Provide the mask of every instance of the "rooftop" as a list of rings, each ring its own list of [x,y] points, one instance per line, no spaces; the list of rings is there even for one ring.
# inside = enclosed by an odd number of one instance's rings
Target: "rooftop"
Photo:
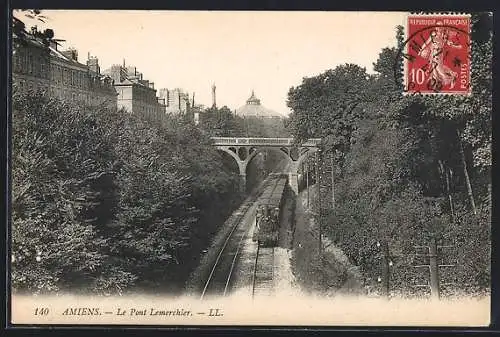
[[[273,110],[267,108],[262,105],[260,99],[257,98],[253,90],[252,91],[251,96],[247,99],[246,104],[236,109],[236,115],[246,117],[263,117],[280,118],[284,118],[284,115],[277,112]]]

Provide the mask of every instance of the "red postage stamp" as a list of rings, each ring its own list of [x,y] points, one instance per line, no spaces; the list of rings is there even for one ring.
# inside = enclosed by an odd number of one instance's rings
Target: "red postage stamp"
[[[432,94],[440,93],[445,94],[470,94],[471,89],[470,80],[471,65],[470,52],[470,15],[450,15],[442,14],[432,15],[412,14],[407,17],[407,34],[405,44],[404,91],[409,94],[413,93]]]

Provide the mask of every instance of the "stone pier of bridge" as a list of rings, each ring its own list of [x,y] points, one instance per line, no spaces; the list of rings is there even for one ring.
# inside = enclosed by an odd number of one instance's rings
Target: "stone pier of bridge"
[[[248,163],[260,152],[268,148],[275,148],[285,153],[289,161],[287,172],[289,179],[289,185],[294,192],[298,194],[298,169],[303,161],[310,155],[318,150],[321,139],[311,139],[301,144],[295,144],[292,138],[252,138],[230,137],[211,137],[216,148],[229,154],[236,160],[239,169],[240,183],[240,191],[246,191],[247,169]]]

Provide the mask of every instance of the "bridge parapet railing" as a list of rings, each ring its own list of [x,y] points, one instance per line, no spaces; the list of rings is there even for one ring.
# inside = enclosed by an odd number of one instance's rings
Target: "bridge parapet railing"
[[[253,144],[257,144],[276,145],[288,145],[292,144],[293,140],[292,138],[249,138],[249,142]]]
[[[226,137],[211,137],[211,138],[217,146],[217,144],[232,144],[236,143],[237,139],[238,138]]]
[[[238,144],[247,145],[267,145],[271,146],[282,145],[293,145],[293,138],[257,138],[235,137],[212,137],[211,139],[213,140],[215,145],[240,145]],[[321,143],[321,139],[317,138],[318,139],[310,139],[303,143],[302,146],[316,146]]]

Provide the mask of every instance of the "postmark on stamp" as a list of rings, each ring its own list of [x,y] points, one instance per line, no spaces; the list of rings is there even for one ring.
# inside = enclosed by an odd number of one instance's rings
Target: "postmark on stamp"
[[[470,15],[456,15],[438,14],[434,15],[422,14],[412,14],[407,17],[406,38],[404,49],[404,94],[416,93],[425,94],[458,94],[467,95],[471,93],[470,78],[471,67],[470,38]]]

